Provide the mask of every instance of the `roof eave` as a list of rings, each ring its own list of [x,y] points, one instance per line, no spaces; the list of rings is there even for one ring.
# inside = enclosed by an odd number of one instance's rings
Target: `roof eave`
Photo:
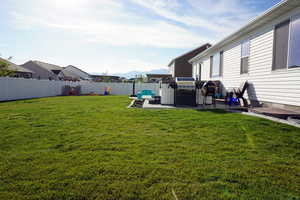
[[[195,51],[196,50],[206,47],[207,48],[211,46],[211,44],[209,43],[204,43],[206,44],[202,44],[202,45],[187,52],[175,58],[169,63],[168,67],[170,67],[176,60],[181,58]]]
[[[172,67],[170,66],[174,64],[173,63],[175,62],[175,60],[174,58],[168,65],[168,67]]]
[[[272,14],[277,12],[281,8],[290,4],[292,5],[290,7],[291,7],[295,4],[296,5],[300,5],[299,1],[297,0],[283,0],[260,15],[252,20],[247,24],[241,28],[240,29],[219,42],[210,48],[199,54],[193,58],[189,60],[190,64],[198,61],[207,56],[207,55],[231,42],[236,39],[241,37],[246,34],[252,31],[256,28],[260,27],[266,24],[272,20],[268,20],[267,18],[268,16],[272,16]],[[287,10],[293,10],[291,9],[293,8],[289,9],[290,8],[288,6]]]

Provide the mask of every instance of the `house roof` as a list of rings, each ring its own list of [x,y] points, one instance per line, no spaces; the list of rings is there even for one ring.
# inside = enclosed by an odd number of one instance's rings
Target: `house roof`
[[[47,63],[39,61],[31,61],[43,68],[49,71],[56,70],[63,70],[63,68],[59,66],[52,64]]]
[[[212,44],[207,43],[202,45],[201,46],[194,49],[192,49],[192,50],[177,57],[172,60],[171,61],[168,65],[169,66],[170,66],[177,60],[185,56],[201,49],[205,47],[205,45],[208,49],[211,45]]]
[[[90,75],[91,77],[96,78],[105,78],[103,77],[108,78],[121,78],[119,76],[107,75]]]
[[[197,61],[206,56],[218,50],[218,49],[223,47],[229,43],[244,36],[246,34],[254,30],[267,24],[271,21],[279,16],[283,15],[285,13],[290,11],[299,6],[300,6],[300,1],[298,0],[283,0],[257,17],[249,22],[248,24],[244,26],[240,29],[219,42],[210,48],[199,54],[193,58],[188,61],[191,63]]]
[[[24,68],[9,61],[5,59],[1,58],[0,57],[0,61],[5,62],[9,64],[8,68],[13,71],[25,73],[35,73],[30,70]]]
[[[72,65],[68,65],[70,66],[65,67],[62,72],[66,74],[66,75],[69,74],[69,76],[75,77],[79,79],[86,80],[91,80],[90,74],[89,74],[86,72],[80,69],[79,68]]]
[[[90,74],[88,74],[88,73],[84,71],[79,68],[72,65],[67,65],[69,66],[65,67],[66,68],[64,69],[73,68],[87,75],[88,76],[90,76]]]
[[[75,78],[76,79],[80,79],[81,77],[74,73],[65,69],[64,69],[60,72],[62,73],[64,77]]]

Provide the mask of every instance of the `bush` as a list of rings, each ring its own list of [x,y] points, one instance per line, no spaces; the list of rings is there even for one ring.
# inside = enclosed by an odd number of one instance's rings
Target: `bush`
[[[8,68],[9,66],[10,65],[6,62],[2,61],[0,61],[0,77],[4,77],[13,75],[14,73],[14,71],[13,71]]]

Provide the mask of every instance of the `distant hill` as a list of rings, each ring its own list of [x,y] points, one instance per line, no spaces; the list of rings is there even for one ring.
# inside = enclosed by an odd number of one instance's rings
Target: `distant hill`
[[[155,69],[157,70],[145,71],[132,71],[125,73],[116,73],[111,75],[114,75],[127,78],[133,78],[137,75],[155,74],[169,74],[169,73],[168,69]]]

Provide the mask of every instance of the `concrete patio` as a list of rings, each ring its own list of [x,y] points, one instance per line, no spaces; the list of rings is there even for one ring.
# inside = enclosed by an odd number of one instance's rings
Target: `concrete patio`
[[[298,112],[282,109],[277,108],[259,107],[251,108],[247,108],[239,106],[230,106],[223,103],[225,102],[218,102],[214,105],[199,105],[196,107],[184,106],[176,107],[172,105],[151,104],[150,105],[149,100],[145,100],[142,107],[144,109],[185,109],[206,110],[213,110],[217,109],[224,110],[230,112],[237,112],[243,114],[257,117],[270,120],[276,122],[290,125],[295,127],[300,128],[300,124],[289,120],[287,116],[300,116],[300,113]]]
[[[244,107],[238,106],[231,106],[227,105],[222,102],[218,102],[214,105],[215,104],[209,105],[199,105],[195,107],[187,106],[179,106],[175,107],[174,105],[167,105],[155,104],[151,104],[150,105],[149,100],[145,100],[143,105],[142,108],[147,109],[179,109],[177,108],[184,109],[188,109],[205,110],[219,109],[226,110],[234,110],[247,111],[248,109]]]

